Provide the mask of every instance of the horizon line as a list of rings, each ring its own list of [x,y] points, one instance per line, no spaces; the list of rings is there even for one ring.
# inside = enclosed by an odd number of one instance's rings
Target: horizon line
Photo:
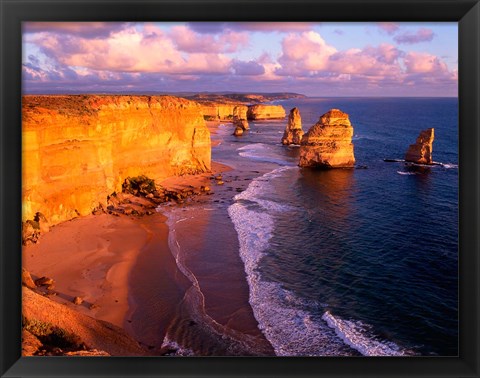
[[[56,93],[33,92],[29,93],[22,93],[22,96],[29,96],[33,95],[42,96],[52,96],[59,95],[66,96],[70,95],[74,96],[87,95],[98,95],[121,96],[135,95],[140,96],[159,95],[157,96],[168,95],[182,97],[179,95],[188,93],[190,95],[202,94],[221,95],[225,95],[225,92],[190,92],[186,91],[184,92],[128,92],[124,93],[118,92],[82,92],[64,93],[60,92]],[[362,96],[354,95],[350,96],[346,95],[332,96],[309,95],[293,92],[228,92],[228,94],[249,95],[257,95],[290,94],[295,94],[303,96],[307,98],[458,98],[458,95],[454,96],[406,96],[402,95],[390,96]]]

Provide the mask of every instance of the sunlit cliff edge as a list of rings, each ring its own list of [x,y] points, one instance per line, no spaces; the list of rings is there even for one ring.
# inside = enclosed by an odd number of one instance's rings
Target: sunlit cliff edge
[[[169,96],[102,96],[94,95],[40,96],[28,95],[23,97],[22,112],[23,220],[32,219],[37,212],[41,212],[52,225],[80,215],[90,214],[94,208],[106,203],[107,196],[120,190],[125,178],[142,175],[158,180],[171,176],[204,172],[211,169],[211,145],[210,136],[199,104],[185,99]]]

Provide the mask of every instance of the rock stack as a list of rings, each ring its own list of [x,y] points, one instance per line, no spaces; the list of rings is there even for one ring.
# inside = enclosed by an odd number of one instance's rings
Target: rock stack
[[[297,107],[291,109],[289,115],[288,122],[287,126],[282,138],[282,145],[289,145],[293,144],[300,145],[304,132],[302,128],[302,123],[300,113]]]
[[[247,107],[245,106],[236,106],[233,110],[233,125],[235,126],[235,130],[234,135],[238,136],[243,134],[243,131],[249,130],[249,125],[247,119]]]
[[[309,129],[309,130],[303,137],[301,142],[299,166],[325,169],[332,168],[351,168],[355,165],[354,151],[354,147],[352,143],[353,129],[347,114],[337,109],[332,109],[320,117],[319,121]]]
[[[274,119],[282,119],[286,117],[285,109],[280,105],[271,105],[255,104],[257,105],[252,105],[248,107],[247,115],[247,119],[251,120]]]
[[[405,161],[420,164],[433,164],[432,153],[432,148],[434,137],[434,128],[430,128],[420,132],[415,144],[411,144],[408,149],[405,156]]]

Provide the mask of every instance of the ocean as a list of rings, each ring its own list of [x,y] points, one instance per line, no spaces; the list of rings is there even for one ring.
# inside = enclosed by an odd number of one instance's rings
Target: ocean
[[[299,148],[282,146],[281,140],[287,119],[250,122],[250,130],[241,137],[232,136],[233,126],[229,124],[221,125],[212,139],[220,143],[212,149],[212,160],[229,165],[234,169],[224,176],[225,181],[245,182],[241,189],[224,189],[221,199],[210,207],[221,227],[202,235],[214,235],[215,245],[198,247],[207,254],[217,253],[215,262],[222,258],[218,251],[228,244],[240,258],[244,278],[248,285],[248,301],[259,328],[278,356],[456,356],[458,352],[458,100],[454,98],[307,98],[278,101],[288,111],[295,106],[299,108],[305,133],[328,109],[337,108],[349,114],[354,130],[353,142],[356,162],[363,169],[342,169],[319,171],[297,167]],[[420,171],[411,171],[401,162],[384,162],[383,158],[402,159],[409,145],[414,143],[420,131],[431,127],[435,129],[433,160],[442,163]],[[184,253],[185,267],[198,244],[184,239],[175,241],[178,255]],[[172,232],[181,218],[180,210],[172,210],[169,215]],[[198,348],[193,354],[215,354],[213,349]],[[176,340],[195,350],[193,341]],[[221,226],[236,230],[223,235]],[[223,277],[221,284],[228,288],[228,278]],[[200,277],[196,283],[202,291],[202,281]],[[188,221],[180,223],[186,228]]]

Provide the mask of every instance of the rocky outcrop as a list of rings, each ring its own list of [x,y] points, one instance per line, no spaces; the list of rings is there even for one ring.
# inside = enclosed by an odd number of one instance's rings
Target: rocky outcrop
[[[302,138],[304,134],[302,127],[302,122],[299,110],[295,107],[296,108],[291,109],[289,115],[288,122],[287,126],[282,138],[282,144],[285,145],[295,144],[298,145],[301,143]]]
[[[299,166],[303,167],[322,168],[349,168],[353,167],[355,162],[354,153],[354,147],[351,141],[353,134],[353,128],[347,114],[337,109],[332,109],[320,117],[319,121],[309,129],[309,130],[303,137],[300,149],[300,157]]]
[[[55,302],[24,287],[22,291],[23,339],[23,349],[24,355],[36,354],[36,351],[42,346],[32,336],[58,340],[63,344],[69,344],[76,349],[82,348],[90,351],[97,350],[103,351],[113,356],[143,356],[148,354],[138,343],[126,334],[124,330],[108,322],[96,319],[75,311],[64,305]],[[51,332],[55,337],[48,337]],[[65,354],[62,350],[57,354]]]
[[[22,105],[23,191],[23,220],[33,219],[37,212],[41,212],[51,225],[82,215],[89,214],[102,203],[106,209],[107,196],[114,192],[120,192],[125,178],[145,175],[159,181],[169,176],[198,173],[210,170],[211,158],[211,148],[210,135],[202,115],[200,105],[189,100],[168,96],[24,96]]]
[[[282,119],[286,117],[285,109],[280,105],[268,105],[258,104],[256,105],[252,105],[248,107],[247,115],[247,119],[250,120],[277,119]]]
[[[24,268],[22,266],[22,285],[27,287],[31,289],[35,289],[36,287],[36,285],[33,280],[30,273]]]
[[[416,140],[415,144],[410,145],[406,153],[405,157],[405,161],[410,162],[421,164],[433,164],[432,152],[432,148],[434,137],[434,128],[430,128],[420,132],[420,133]]]
[[[249,125],[247,119],[247,109],[249,109],[245,106],[236,106],[233,110],[233,125],[237,128],[235,129],[240,128],[244,131],[249,129]]]

